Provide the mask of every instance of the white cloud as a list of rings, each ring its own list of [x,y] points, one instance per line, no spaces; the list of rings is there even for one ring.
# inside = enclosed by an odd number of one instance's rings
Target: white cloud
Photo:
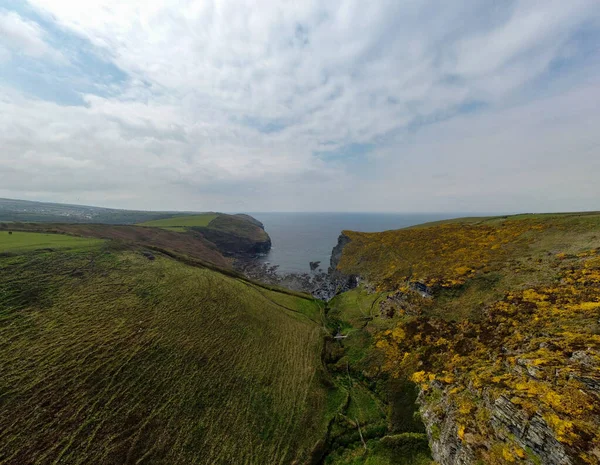
[[[457,108],[476,102],[488,105],[480,120],[513,127],[508,105],[537,109],[530,85],[547,76],[553,63],[576,50],[573,37],[583,26],[599,34],[597,0],[484,2],[467,0],[454,2],[405,0],[299,2],[206,0],[202,1],[30,0],[30,4],[57,27],[93,44],[97,53],[116,64],[128,77],[124,83],[95,83],[110,88],[110,95],[84,95],[85,107],[70,107],[32,99],[0,87],[0,183],[3,196],[45,195],[56,200],[69,200],[75,193],[94,203],[135,207],[225,209],[244,200],[247,209],[351,209],[412,210],[413,204],[406,201],[406,192],[420,192],[426,209],[470,209],[467,199],[484,209],[507,209],[494,199],[482,204],[485,195],[469,197],[469,192],[493,191],[504,170],[517,170],[522,160],[501,155],[493,170],[479,169],[479,151],[486,151],[485,142],[496,140],[494,131],[479,124],[480,116],[456,117]],[[46,35],[37,24],[10,12],[0,15],[0,31],[11,31],[4,43],[35,58],[51,55]],[[551,124],[542,120],[528,134],[518,130],[508,146],[527,161],[560,145],[552,137]],[[559,87],[549,91],[543,107],[548,114],[561,114],[583,104],[580,98],[560,96],[584,81],[577,63]],[[549,175],[532,170],[530,187],[519,182],[519,196],[533,188],[542,193],[556,185]],[[342,152],[359,143],[373,148],[373,167]],[[465,173],[475,173],[480,183],[465,175],[460,190],[444,183],[457,164],[465,165]],[[411,161],[414,157],[428,159],[441,171],[436,179]],[[389,174],[404,168],[402,184],[389,180]],[[459,138],[444,135],[443,131],[454,123]],[[577,207],[577,186],[571,187],[573,209]],[[596,135],[573,129],[582,140]],[[359,195],[360,202],[349,201],[348,191]],[[334,150],[333,159],[314,154]],[[456,208],[439,198],[455,198]],[[460,150],[472,137],[478,143]],[[373,185],[370,178],[376,172],[381,179]],[[447,141],[432,146],[430,138]],[[430,125],[411,135],[422,123]],[[583,147],[576,155],[585,158]]]
[[[406,209],[424,209],[428,211],[467,211],[476,212],[499,211],[538,211],[597,210],[600,197],[600,183],[596,182],[600,167],[600,139],[595,128],[600,124],[600,113],[595,102],[600,98],[600,85],[594,83],[558,96],[553,96],[486,115],[468,115],[427,127],[409,140],[395,141],[404,148],[404,156],[401,161],[392,150],[378,153],[374,162],[382,167],[375,173],[376,181],[367,184],[373,198],[384,199],[381,205],[400,204]]]
[[[10,50],[14,53],[23,54],[35,58],[44,58],[52,60],[58,63],[65,64],[68,62],[62,54],[48,45],[45,39],[45,33],[37,23],[23,19],[20,15],[14,12],[0,10],[0,45],[4,50],[5,56]]]
[[[0,63],[8,61],[10,59],[11,55],[10,51],[6,48],[1,45],[0,46]]]

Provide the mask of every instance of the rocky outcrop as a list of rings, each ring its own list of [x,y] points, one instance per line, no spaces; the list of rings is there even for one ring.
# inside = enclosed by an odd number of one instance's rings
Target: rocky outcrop
[[[527,415],[524,410],[502,395],[494,399],[479,399],[480,408],[489,412],[488,434],[475,438],[467,433],[461,438],[459,432],[460,426],[456,419],[456,407],[447,393],[453,388],[434,381],[432,388],[436,394],[421,392],[419,399],[421,417],[426,425],[433,458],[441,465],[470,465],[493,453],[493,445],[510,441],[515,443],[523,450],[528,451],[528,456],[521,459],[519,463],[553,465],[570,465],[574,464],[563,444],[556,439],[555,434],[540,414]]]
[[[332,253],[331,265],[327,272],[322,272],[319,268],[321,261],[309,262],[310,273],[279,273],[276,266],[257,262],[253,260],[241,257],[235,262],[236,269],[251,278],[265,283],[279,285],[297,291],[309,293],[319,300],[328,301],[338,294],[357,287],[360,281],[360,277],[353,275],[345,275],[336,269],[344,247],[350,240],[342,233]]]
[[[314,281],[316,285],[310,291],[314,297],[324,301],[329,301],[336,295],[354,288],[358,286],[360,279],[358,276],[347,276],[337,271],[334,271],[326,274],[322,272],[323,279]]]
[[[383,371],[396,376],[408,376],[420,389],[420,413],[426,427],[434,460],[441,465],[500,465],[512,463],[527,465],[569,465],[600,464],[600,357],[598,336],[600,327],[600,248],[590,245],[588,237],[597,233],[600,223],[593,223],[593,231],[582,228],[580,237],[571,234],[580,224],[567,218],[540,219],[536,218],[494,223],[459,223],[366,234],[346,231],[341,235],[331,257],[331,273],[360,273],[367,281],[363,291],[375,293],[369,314],[372,319],[395,319],[379,327],[375,324],[369,325],[381,355]]]
[[[265,231],[262,223],[247,215],[220,215],[209,223],[207,227],[196,227],[190,228],[195,232],[201,234],[204,238],[213,243],[216,247],[223,255],[231,257],[249,257],[267,253],[271,248],[271,240],[269,236]]]
[[[342,232],[338,238],[338,241],[335,247],[333,248],[330,260],[330,266],[331,270],[337,270],[337,267],[341,259],[344,247],[352,240]]]
[[[500,396],[489,406],[492,413],[491,425],[501,438],[506,438],[508,432],[523,449],[529,448],[541,459],[541,463],[552,465],[569,465],[573,463],[562,444],[556,439],[554,433],[543,418],[537,413],[529,417],[506,397]]]
[[[433,401],[425,396],[423,391],[419,394],[418,402],[421,406],[420,411],[421,417],[426,427],[433,458],[441,465],[469,465],[475,463],[475,455],[468,445],[462,442],[458,435],[458,426],[453,412],[454,406],[450,405],[445,392],[441,383],[434,382],[433,387],[441,392],[441,396],[436,396],[437,402]]]
[[[271,242],[270,238],[258,241],[246,236],[231,232],[218,230],[209,228],[192,228],[203,235],[204,238],[213,243],[224,256],[235,257],[251,256],[260,255],[268,252],[271,247]]]
[[[311,272],[317,270],[319,267],[321,262],[319,261],[310,261],[309,263],[309,267]]]

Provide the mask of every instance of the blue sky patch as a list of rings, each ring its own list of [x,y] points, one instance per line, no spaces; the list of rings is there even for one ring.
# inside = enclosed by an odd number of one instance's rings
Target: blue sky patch
[[[313,152],[315,156],[326,162],[340,161],[340,160],[357,162],[366,159],[366,155],[375,148],[375,144],[365,143],[353,143],[337,149],[328,151],[317,151]]]
[[[84,105],[82,94],[93,94],[105,97],[113,93],[113,89],[126,81],[128,77],[126,73],[113,64],[108,57],[103,57],[92,43],[85,39],[60,27],[55,23],[36,12],[25,3],[4,0],[0,2],[0,11],[17,13],[23,20],[36,23],[44,32],[43,39],[48,46],[63,55],[69,61],[64,63],[47,56],[32,57],[13,49],[9,64],[0,68],[0,84],[4,84],[41,99],[52,101],[64,105]]]
[[[257,130],[262,133],[267,134],[276,133],[281,131],[289,125],[280,120],[274,119],[265,119],[254,117],[244,117],[238,121],[245,126],[247,126]]]

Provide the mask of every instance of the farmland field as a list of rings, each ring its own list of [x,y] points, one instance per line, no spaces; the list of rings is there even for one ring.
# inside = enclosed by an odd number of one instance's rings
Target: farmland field
[[[307,461],[316,442],[325,435],[329,392],[323,385],[321,303],[276,291],[203,268],[188,266],[159,254],[152,261],[133,250],[119,251],[104,249],[0,257],[0,463],[21,464],[90,464],[160,463],[171,464],[278,464]]]
[[[208,226],[211,221],[219,216],[218,214],[210,213],[206,213],[206,214],[180,216],[144,222],[139,224],[141,226],[148,226],[165,228],[173,230],[182,230],[188,227],[197,227],[199,226],[204,227]]]
[[[102,243],[102,240],[86,238],[82,238],[59,234],[50,234],[26,232],[14,231],[10,235],[8,231],[0,231],[0,252],[20,252],[48,248],[54,249],[61,248],[87,248],[96,246]]]

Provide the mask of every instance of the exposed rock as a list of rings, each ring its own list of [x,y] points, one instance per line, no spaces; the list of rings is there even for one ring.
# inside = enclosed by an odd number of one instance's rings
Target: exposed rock
[[[587,376],[576,376],[574,375],[571,377],[582,383],[589,389],[591,393],[600,399],[600,377],[594,378]]]
[[[310,271],[314,271],[318,268],[319,268],[321,262],[319,261],[313,261],[309,262]]]
[[[337,294],[356,288],[360,282],[360,278],[357,276],[346,276],[336,271],[328,273],[323,273],[320,275],[324,278],[314,283],[317,285],[311,290],[311,294],[315,297],[322,300],[327,301],[331,300]]]
[[[142,251],[142,255],[147,258],[147,259],[152,261],[155,260],[155,257],[151,252],[147,251]]]
[[[336,270],[342,255],[343,249],[351,240],[349,237],[342,233],[338,238],[338,241],[335,247],[333,248],[330,260],[330,266],[331,270]]]
[[[250,258],[240,258],[235,262],[234,267],[248,277],[267,284],[277,285],[285,287],[292,290],[309,293],[321,300],[328,301],[339,293],[349,290],[357,286],[360,280],[355,276],[346,276],[338,272],[328,273],[323,272],[301,273],[279,273],[278,266],[259,262]]]
[[[424,397],[423,392],[419,395],[418,401],[421,405],[420,412],[427,431],[433,458],[441,465],[469,465],[475,463],[475,455],[472,449],[464,442],[459,439],[458,434],[458,426],[454,418],[453,411],[453,406],[449,405],[442,387],[439,383],[434,382],[433,388],[443,393],[440,402],[435,404],[427,402]]]
[[[529,448],[541,459],[541,463],[552,465],[567,465],[573,463],[567,454],[564,447],[555,437],[553,432],[543,418],[537,413],[529,418],[522,409],[513,404],[505,396],[501,396],[494,401],[492,409],[492,415],[491,424],[497,432],[498,436],[503,437],[502,430],[505,429],[510,433],[523,448]]]
[[[516,360],[518,366],[522,367],[527,373],[531,378],[538,379],[541,377],[541,369],[533,364],[531,359],[522,359],[520,358]]]
[[[419,282],[411,282],[410,284],[410,288],[415,291],[419,293],[422,297],[427,298],[432,298],[433,296],[433,290],[423,283]]]
[[[422,392],[419,396],[420,411],[427,430],[433,457],[440,465],[468,465],[478,463],[482,450],[486,451],[492,443],[509,439],[509,437],[521,447],[536,456],[535,460],[524,459],[524,463],[541,463],[545,465],[570,465],[574,463],[563,445],[556,438],[554,433],[542,416],[537,413],[529,415],[505,396],[501,396],[493,400],[479,398],[480,403],[492,414],[488,426],[492,431],[483,440],[469,441],[467,434],[461,439],[458,433],[458,426],[455,417],[456,407],[449,399],[447,393],[451,388],[435,381],[432,385],[437,394],[429,397]]]
[[[427,400],[423,392],[420,393],[417,401],[421,406],[420,411],[426,429],[432,456],[441,465],[467,465],[475,463],[475,455],[469,446],[458,438],[458,427],[453,414],[453,407],[449,405],[442,384],[435,380],[432,384],[432,388],[441,394],[439,402],[431,402]]]
[[[574,353],[570,356],[571,361],[577,362],[583,365],[592,367],[594,363],[593,358],[591,353],[587,351],[579,350],[579,351],[572,352]]]
[[[271,248],[271,240],[267,233],[264,231],[262,223],[246,215],[221,215],[210,222],[209,226],[203,227],[195,227],[189,228],[194,232],[201,235],[207,240],[213,243],[216,247],[223,255],[231,257],[249,257],[266,254]]]

